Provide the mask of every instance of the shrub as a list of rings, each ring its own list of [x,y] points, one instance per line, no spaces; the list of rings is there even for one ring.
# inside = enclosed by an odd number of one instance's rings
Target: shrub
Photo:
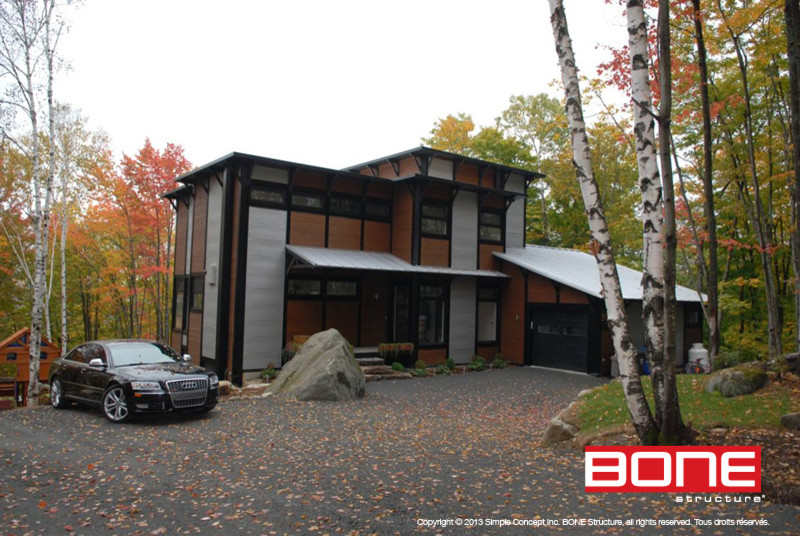
[[[399,362],[398,363],[397,361],[392,363],[391,368],[395,371],[402,372],[404,369],[403,365]]]
[[[272,380],[277,376],[277,372],[271,363],[267,368],[263,369],[261,373],[261,380]]]
[[[741,364],[752,362],[758,360],[758,354],[741,349],[737,349],[735,350],[721,350],[713,365],[715,370],[719,370],[734,367]]]
[[[452,374],[452,369],[451,369],[446,365],[448,364],[442,364],[444,365],[439,365],[436,370],[436,373],[440,375],[448,375]]]
[[[448,357],[445,362],[445,367],[450,371],[451,371],[455,370],[456,365],[454,359],[449,357]]]
[[[470,364],[467,366],[470,370],[475,371],[480,371],[485,369],[486,363],[484,358],[478,355],[474,355],[471,360]]]
[[[399,362],[404,366],[411,366],[410,361],[414,351],[414,347],[413,343],[382,343],[378,345],[378,352],[380,357],[383,358],[385,363],[389,365],[395,362]]]
[[[495,354],[494,359],[492,363],[493,368],[503,369],[507,367],[508,363],[508,361],[504,360],[502,353],[499,353]]]
[[[425,370],[426,368],[426,363],[422,360],[417,360],[414,365],[414,368],[418,370]]]

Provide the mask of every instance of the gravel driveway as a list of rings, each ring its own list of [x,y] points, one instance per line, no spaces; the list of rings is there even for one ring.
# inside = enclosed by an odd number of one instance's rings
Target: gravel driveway
[[[800,508],[766,504],[677,504],[673,495],[586,495],[583,490],[583,460],[580,454],[539,450],[536,445],[547,422],[583,389],[603,383],[598,378],[552,371],[519,368],[446,377],[369,383],[365,400],[345,404],[292,402],[275,399],[246,399],[223,402],[209,416],[171,415],[119,425],[108,424],[99,411],[77,408],[60,412],[49,408],[0,412],[0,532],[11,534],[296,534],[391,534],[434,533],[443,529],[420,526],[417,520],[490,520],[587,518],[628,519],[751,519],[769,522],[767,526],[739,528],[739,533],[797,533]],[[482,525],[468,533],[531,534],[531,527]],[[577,532],[631,533],[637,529],[585,527]],[[467,532],[463,526],[443,528],[448,535]],[[575,528],[558,527],[549,530],[575,532]]]

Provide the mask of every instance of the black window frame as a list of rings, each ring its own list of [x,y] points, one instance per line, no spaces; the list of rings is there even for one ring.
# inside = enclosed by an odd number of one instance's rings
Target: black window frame
[[[418,315],[415,322],[410,326],[410,329],[417,329],[417,339],[419,348],[440,348],[448,346],[449,330],[449,286],[446,282],[437,280],[433,281],[426,281],[424,280],[420,282],[418,294]],[[435,300],[441,304],[441,339],[433,342],[423,341],[420,331],[420,317],[423,312],[423,303],[431,300]],[[423,289],[436,287],[441,288],[442,292],[439,297],[423,297]],[[437,313],[437,322],[439,317]],[[436,333],[436,327],[433,332]]]
[[[361,197],[353,195],[344,194],[336,192],[332,192],[329,197],[328,202],[328,212],[330,216],[350,218],[353,219],[361,219],[364,207]],[[342,210],[335,205],[341,201],[355,204],[355,210]]]
[[[450,204],[446,201],[423,199],[421,204],[420,213],[420,233],[422,237],[440,239],[450,239],[450,232],[451,228],[450,219],[451,213]],[[426,231],[424,223],[427,220],[444,222],[445,228],[443,233]],[[426,215],[425,212],[426,207],[430,207],[443,208],[445,212],[444,216],[432,215]]]
[[[190,283],[189,302],[188,306],[190,312],[203,312],[204,296],[204,281],[205,277],[204,274],[193,274],[190,279]],[[199,306],[196,302],[196,298],[199,294],[200,298]]]
[[[286,209],[287,205],[287,188],[282,186],[265,185],[258,183],[251,183],[250,196],[250,205],[256,207]],[[263,199],[255,199],[254,196],[261,192],[268,193],[277,194],[281,197],[280,201],[275,201]]]
[[[505,238],[505,215],[503,211],[499,209],[494,209],[482,208],[479,213],[479,217],[478,226],[479,224],[478,234],[479,242],[483,244],[491,244],[500,245],[504,244]],[[484,238],[482,232],[484,228],[498,229],[500,233],[500,239]],[[488,223],[484,223],[483,220],[484,215],[498,216],[500,220],[498,224]]]
[[[496,284],[479,283],[476,294],[476,328],[475,335],[477,344],[483,346],[493,346],[499,344],[500,318],[501,307],[500,298],[500,287]],[[480,339],[480,303],[495,303],[495,330],[494,339]],[[487,296],[486,292],[491,290],[492,296]]]
[[[359,280],[354,278],[331,277],[324,280],[324,295],[326,300],[333,301],[354,301],[359,300],[360,292]],[[351,283],[355,285],[355,289],[353,294],[330,294],[330,283]]]
[[[292,211],[316,213],[319,214],[326,214],[328,208],[327,197],[326,193],[324,191],[309,189],[293,189],[289,200]],[[295,203],[296,197],[305,197],[318,199],[320,203],[320,207],[314,207]]]
[[[386,199],[366,198],[363,209],[364,219],[370,221],[386,222],[391,223],[392,217],[392,202]],[[378,206],[385,207],[385,214],[375,215],[377,214],[370,214],[369,206]]]
[[[319,301],[323,299],[324,291],[324,285],[323,278],[319,277],[302,275],[291,275],[287,278],[286,287],[286,296],[287,300],[308,300]],[[316,294],[312,293],[290,293],[291,281],[316,282],[320,291]]]
[[[174,277],[173,290],[173,298],[172,327],[173,331],[177,330],[183,332],[187,331],[188,323],[188,301],[187,297],[189,289],[190,276],[186,275],[178,275]],[[179,292],[182,296],[180,307],[181,311],[178,311],[178,298]],[[178,326],[178,314],[180,314],[181,323]]]

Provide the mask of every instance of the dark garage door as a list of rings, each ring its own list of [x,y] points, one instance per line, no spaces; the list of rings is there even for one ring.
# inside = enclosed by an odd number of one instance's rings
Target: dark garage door
[[[534,308],[532,312],[532,342],[531,346],[532,356],[531,362],[536,365],[584,372],[588,372],[589,336],[589,313],[588,309],[552,308]]]

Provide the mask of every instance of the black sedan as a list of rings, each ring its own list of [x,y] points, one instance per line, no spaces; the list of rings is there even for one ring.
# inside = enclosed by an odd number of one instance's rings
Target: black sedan
[[[64,356],[54,361],[51,367],[49,379],[51,403],[54,408],[65,408],[73,401],[100,407],[107,418],[116,424],[129,420],[134,413],[160,413],[178,410],[189,410],[202,413],[210,411],[218,402],[219,382],[217,375],[199,366],[192,365],[188,355],[182,358],[172,349],[157,342],[142,340],[91,341],[78,346]]]

